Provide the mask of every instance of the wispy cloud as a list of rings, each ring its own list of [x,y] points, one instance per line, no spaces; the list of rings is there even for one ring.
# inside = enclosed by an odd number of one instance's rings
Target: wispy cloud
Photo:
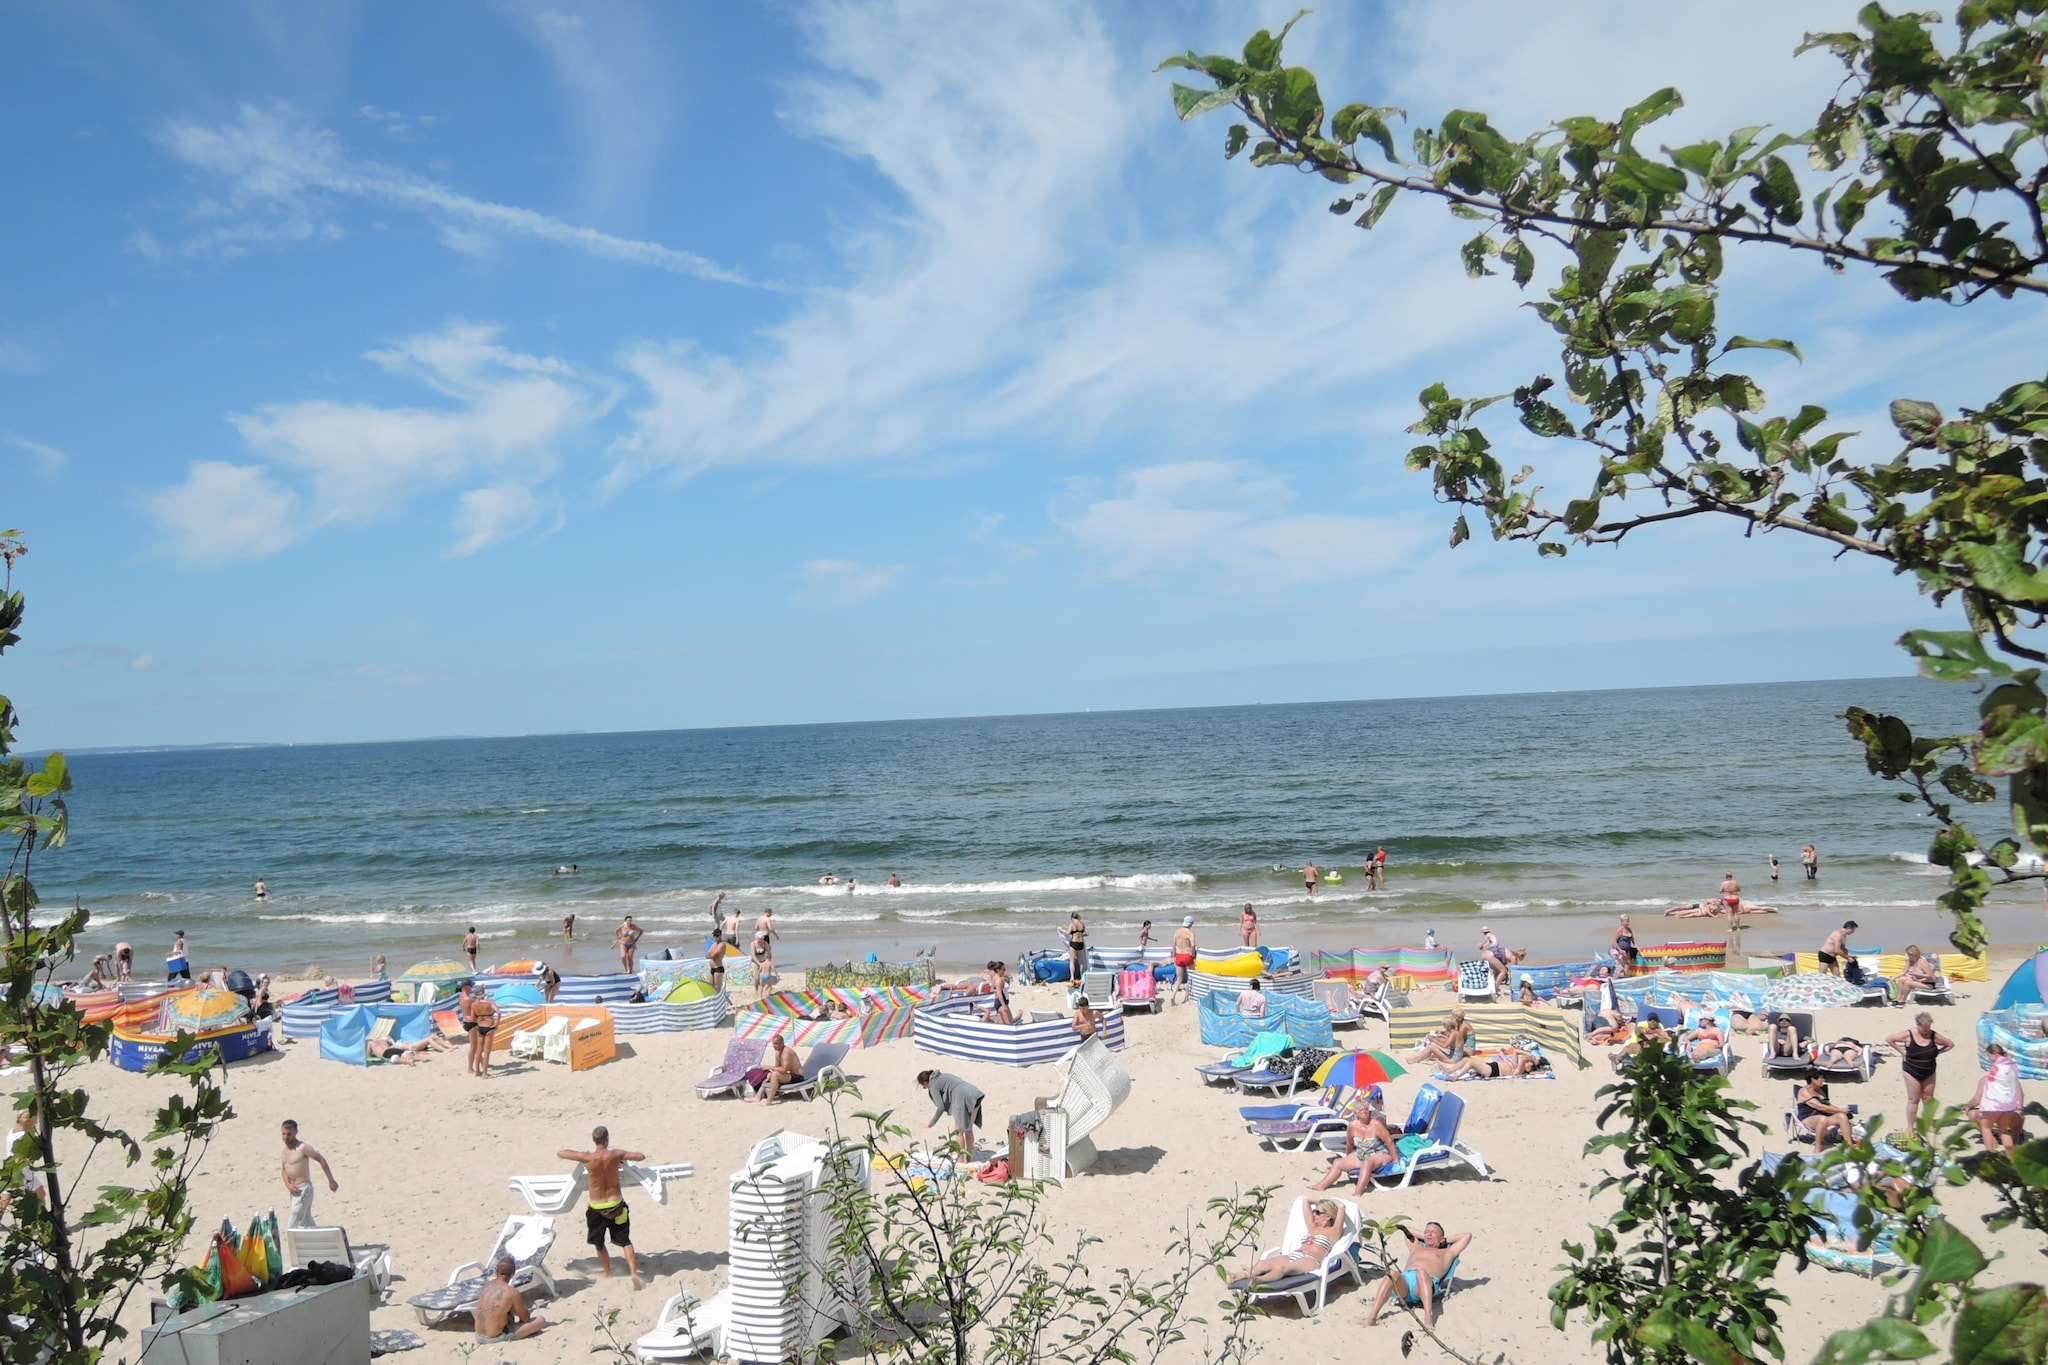
[[[66,452],[56,446],[11,434],[4,434],[0,439],[29,454],[34,460],[43,474],[53,476],[63,469],[68,459]]]
[[[250,452],[268,463],[242,466],[213,461],[194,464],[185,484],[153,496],[150,508],[173,535],[178,557],[190,564],[272,554],[313,528],[330,523],[362,524],[391,518],[419,493],[483,476],[489,482],[462,495],[455,517],[455,555],[465,555],[530,528],[542,507],[535,486],[555,473],[561,444],[602,414],[612,398],[604,386],[586,382],[561,361],[499,346],[495,326],[458,321],[435,333],[405,339],[365,357],[390,372],[414,378],[452,401],[447,407],[393,407],[319,400],[273,404],[231,419]],[[300,497],[283,481],[287,478],[305,487],[303,520]]]
[[[1222,569],[1249,585],[1292,585],[1346,581],[1389,569],[1417,549],[1424,535],[1412,521],[1339,514],[1297,514],[1289,510],[1296,497],[1287,479],[1243,462],[1197,461],[1152,466],[1122,475],[1115,495],[1089,500],[1085,483],[1070,489],[1068,506],[1055,506],[1052,515],[1082,549],[1115,579],[1178,573],[1200,568]]]
[[[794,600],[801,604],[832,607],[852,605],[875,597],[891,586],[902,572],[901,565],[871,565],[844,559],[819,559],[805,562],[799,569],[798,577],[802,585]]]
[[[110,663],[132,672],[153,671],[159,667],[159,661],[154,657],[120,645],[81,644],[58,648],[54,653],[62,660],[66,669],[76,669]]]
[[[541,0],[508,0],[505,8],[550,66],[579,140],[577,163],[585,212],[606,215],[634,207],[647,190],[675,124],[675,96],[681,84],[646,10],[636,6],[617,5],[568,8]]]
[[[392,137],[403,137],[416,127],[431,127],[440,121],[436,115],[410,115],[394,111],[381,109],[369,104],[362,104],[356,111],[358,117],[368,121]]]
[[[342,234],[333,218],[335,201],[358,200],[418,213],[434,221],[496,236],[554,244],[625,264],[665,270],[725,283],[746,284],[745,276],[693,252],[598,231],[526,208],[475,198],[429,178],[351,154],[336,135],[285,104],[242,105],[235,118],[213,124],[190,118],[174,120],[160,128],[158,141],[172,155],[208,180],[217,191],[193,209],[202,230],[178,242],[166,243],[148,231],[135,235],[134,246],[152,258],[229,254]]]

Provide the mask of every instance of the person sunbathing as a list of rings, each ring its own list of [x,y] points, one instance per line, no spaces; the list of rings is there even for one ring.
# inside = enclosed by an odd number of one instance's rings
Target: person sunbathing
[[[1801,1043],[1799,1027],[1792,1019],[1781,1015],[1770,1027],[1768,1047],[1770,1057],[1774,1059],[1792,1059],[1801,1056]]]
[[[1472,1055],[1439,1071],[1437,1075],[1444,1080],[1511,1078],[1527,1077],[1548,1069],[1547,1059],[1538,1054],[1510,1046],[1490,1055]]]
[[[430,1033],[427,1037],[413,1042],[399,1043],[390,1039],[375,1040],[370,1046],[371,1054],[382,1061],[410,1065],[436,1052],[458,1050],[457,1045],[443,1038],[437,1033]]]
[[[1354,1173],[1356,1177],[1355,1192],[1362,1195],[1370,1188],[1373,1173],[1397,1160],[1395,1137],[1388,1128],[1381,1108],[1382,1094],[1375,1085],[1367,1093],[1347,1125],[1345,1152],[1334,1158],[1324,1176],[1312,1188],[1318,1191],[1327,1190]]]
[[[1539,1007],[1544,1003],[1537,995],[1531,981],[1525,978],[1522,983],[1517,994],[1517,1004],[1526,1007]]]
[[[1461,1009],[1454,1009],[1445,1024],[1421,1040],[1410,1053],[1413,1060],[1433,1061],[1448,1064],[1463,1058],[1472,1048],[1472,1029]]]
[[[1683,1036],[1682,1043],[1688,1057],[1696,1063],[1703,1062],[1721,1053],[1727,1047],[1727,1039],[1713,1016],[1703,1016],[1697,1025]]]
[[[1342,1213],[1335,1201],[1325,1199],[1310,1202],[1307,1207],[1307,1236],[1295,1250],[1270,1253],[1256,1261],[1229,1284],[1232,1289],[1242,1290],[1294,1275],[1318,1271],[1334,1247],[1342,1226]]]
[[[1865,1045],[1854,1038],[1843,1037],[1832,1042],[1822,1049],[1821,1060],[1828,1069],[1837,1070],[1860,1069],[1864,1060]]]
[[[1626,1042],[1631,1036],[1633,1026],[1618,1009],[1595,1011],[1589,1019],[1590,1028],[1585,1041],[1596,1046],[1611,1046]]]
[[[1404,1225],[1400,1230],[1411,1246],[1407,1267],[1398,1277],[1389,1273],[1383,1280],[1365,1325],[1375,1327],[1381,1314],[1398,1286],[1403,1295],[1403,1301],[1421,1307],[1425,1326],[1433,1328],[1436,1320],[1436,1282],[1446,1276],[1473,1238],[1468,1232],[1450,1238],[1440,1223],[1426,1223],[1420,1239]]]
[[[1823,1074],[1812,1070],[1796,1094],[1795,1118],[1802,1129],[1813,1136],[1817,1151],[1830,1145],[1829,1137],[1832,1132],[1835,1141],[1846,1143],[1852,1140],[1850,1113],[1845,1109],[1832,1105]]]
[[[786,1044],[784,1032],[777,1032],[772,1037],[758,1069],[761,1078],[755,1082],[753,1072],[749,1072],[749,1081],[756,1085],[757,1092],[752,1101],[763,1104],[772,1103],[783,1084],[799,1079],[805,1074],[800,1054]]]
[[[1940,975],[1938,964],[1925,954],[1915,945],[1907,948],[1905,968],[1901,975],[1890,981],[1890,999],[1893,1004],[1902,1005],[1910,1000],[1913,991],[1930,989],[1937,985]]]
[[[1609,1054],[1609,1060],[1618,1072],[1627,1059],[1636,1055],[1649,1045],[1663,1046],[1671,1041],[1671,1036],[1659,1017],[1653,1016],[1639,1022],[1635,1030],[1633,1039],[1617,1051]]]

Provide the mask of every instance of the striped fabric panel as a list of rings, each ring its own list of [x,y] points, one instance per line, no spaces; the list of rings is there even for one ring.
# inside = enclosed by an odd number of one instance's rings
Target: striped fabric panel
[[[1346,951],[1315,951],[1310,954],[1310,969],[1316,975],[1352,978],[1366,976],[1375,966],[1388,975],[1401,974],[1409,976],[1419,983],[1447,983],[1455,978],[1455,968],[1450,951],[1403,947],[1392,949],[1354,949]]]
[[[1198,1022],[1201,1042],[1206,1046],[1239,1049],[1247,1047],[1259,1032],[1285,1032],[1296,1046],[1332,1047],[1336,1044],[1330,1012],[1320,1001],[1277,995],[1269,998],[1264,1018],[1248,1018],[1238,1013],[1233,997],[1219,993],[1198,1000]]]
[[[804,970],[806,986],[846,987],[855,989],[873,987],[925,987],[933,984],[933,969],[929,959],[918,959],[907,962],[841,964],[822,964]]]
[[[1471,1004],[1463,1007],[1464,1015],[1473,1028],[1475,1041],[1481,1048],[1505,1047],[1511,1038],[1522,1035],[1534,1037],[1553,1058],[1568,1058],[1582,1069],[1586,1066],[1581,1040],[1582,1022],[1578,1011],[1549,1010],[1506,1004]],[[1456,1006],[1448,1004],[1401,1007],[1392,1010],[1389,1026],[1389,1051],[1404,1053],[1442,1025]]]
[[[1220,994],[1233,1001],[1239,993],[1249,989],[1249,978],[1219,975],[1201,971],[1198,966],[1189,971],[1189,994],[1198,1001],[1212,994]],[[1262,990],[1270,996],[1284,995],[1305,998],[1312,997],[1314,978],[1306,975],[1275,978],[1260,978]]]
[[[721,995],[693,1002],[653,1002],[638,1004],[608,1004],[604,1007],[613,1016],[616,1035],[708,1030],[722,1027],[730,1017],[729,998]]]
[[[1510,965],[1510,989],[1517,993],[1525,980],[1530,982],[1539,995],[1548,996],[1569,986],[1574,980],[1591,976],[1596,963],[1589,961],[1562,964]]]
[[[2037,1005],[2019,1005],[2000,1011],[1987,1011],[1979,1015],[1976,1028],[1980,1069],[1988,1071],[1991,1059],[1986,1049],[1994,1041],[2001,1043],[2017,1062],[2022,1079],[2038,1081],[2048,1079],[2048,1037],[2043,1036],[2044,1023],[2048,1023],[2048,1007]]]
[[[1952,981],[1988,982],[1990,978],[1988,958],[1972,956],[1954,952],[1939,953],[1941,972]]]
[[[1055,1061],[1080,1043],[1065,1019],[1036,1024],[1005,1025],[986,1022],[975,1017],[969,1000],[930,1004],[914,1011],[910,1035],[919,1048],[952,1056],[1004,1065],[1023,1066]],[[1112,1009],[1100,1013],[1098,1035],[1110,1050],[1120,1050],[1126,1041],[1122,1010]]]
[[[1772,979],[1756,974],[1721,971],[1683,972],[1666,970],[1646,976],[1638,976],[1614,983],[1616,994],[1635,1003],[1639,1007],[1644,1004],[1663,1005],[1681,997],[1689,1004],[1696,1004],[1704,996],[1712,996],[1721,1001],[1739,1001],[1751,1011],[1757,1010],[1772,984]]]
[[[1089,970],[1117,970],[1128,964],[1140,961],[1156,966],[1172,964],[1171,942],[1163,945],[1155,943],[1141,951],[1134,945],[1127,948],[1115,948],[1093,947],[1086,950],[1086,963]]]
[[[565,1005],[584,1005],[597,1003],[601,996],[605,1004],[625,1004],[634,992],[643,988],[639,974],[612,973],[599,975],[563,975],[555,1003]]]
[[[1724,969],[1726,965],[1726,942],[1684,942],[1650,945],[1639,945],[1637,950],[1642,971],[1669,970],[1692,972]]]

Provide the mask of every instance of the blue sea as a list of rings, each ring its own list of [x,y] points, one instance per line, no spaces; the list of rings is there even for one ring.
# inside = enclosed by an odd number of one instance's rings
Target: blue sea
[[[1235,942],[1238,907],[1255,905],[1269,946],[1414,944],[1427,928],[1461,948],[1486,924],[1544,957],[1605,944],[1618,912],[1633,912],[1644,941],[1724,936],[1694,922],[1657,919],[1664,908],[1712,894],[1725,871],[1784,914],[1748,932],[1752,951],[1811,945],[1840,917],[1858,916],[1868,942],[1940,941],[1946,925],[1931,906],[1942,878],[1923,861],[1932,826],[1868,773],[1837,715],[1849,703],[1895,711],[1930,729],[1968,727],[1974,700],[1968,689],[1907,679],[397,743],[77,754],[70,845],[37,865],[44,901],[91,906],[95,947],[127,939],[147,969],[182,927],[198,964],[364,972],[376,952],[394,967],[452,953],[471,924],[485,936],[487,961],[544,956],[574,968],[600,966],[618,916],[634,914],[654,947],[700,945],[715,894],[751,918],[768,905],[785,928],[779,959],[798,964],[874,951],[888,959],[934,943],[949,963],[1048,945],[1077,908],[1096,942],[1129,941],[1148,918],[1162,939],[1189,913],[1207,942]],[[1993,926],[2038,935],[2036,900],[2015,893]],[[1368,891],[1358,865],[1382,845],[1389,855],[1386,889]],[[1339,875],[1310,900],[1297,870],[1308,859]],[[1802,881],[1796,853],[1808,841],[1820,849],[1822,878]],[[565,914],[578,916],[578,943],[561,942]],[[1985,809],[1979,827],[2000,830],[2004,809]],[[1774,887],[1765,866],[1774,852],[1785,870]]]

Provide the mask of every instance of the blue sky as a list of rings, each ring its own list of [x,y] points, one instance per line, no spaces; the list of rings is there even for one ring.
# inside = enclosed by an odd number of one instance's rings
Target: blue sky
[[[1445,547],[1449,515],[1399,463],[1418,388],[1440,376],[1467,393],[1503,388],[1544,366],[1543,336],[1508,283],[1467,281],[1454,260],[1462,224],[1417,203],[1368,236],[1329,216],[1318,185],[1220,159],[1221,122],[1178,126],[1154,63],[1171,50],[1232,48],[1276,6],[1047,3],[471,6],[13,4],[0,20],[0,437],[32,611],[5,678],[33,746],[410,737],[1856,675],[1900,670],[1891,636],[1929,616],[1910,584],[1805,545],[1692,525],[1552,565],[1510,546]],[[1520,5],[1336,6],[1305,21],[1292,47],[1338,99],[1486,109],[1509,129],[1618,107],[1665,83],[1688,97],[1665,141],[1811,116],[1838,76],[1826,56],[1790,57],[1802,29],[1845,20],[1850,6],[1699,5],[1646,24],[1633,4]],[[1737,261],[1725,329],[1796,336],[1809,361],[1759,364],[1779,403],[1814,400],[1876,434],[1889,396],[1973,401],[2024,375],[2043,330],[2025,307],[1906,308],[1873,282],[1799,262]]]

